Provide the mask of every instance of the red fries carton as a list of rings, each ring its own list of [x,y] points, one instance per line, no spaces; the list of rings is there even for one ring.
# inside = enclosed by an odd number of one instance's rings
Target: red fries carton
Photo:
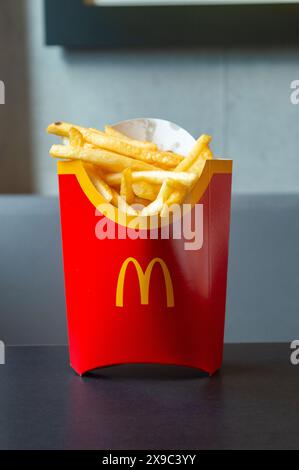
[[[220,368],[222,362],[226,293],[230,212],[232,162],[228,160],[213,159],[206,161],[203,171],[180,212],[168,220],[158,218],[149,226],[143,225],[148,216],[136,221],[136,216],[125,215],[113,207],[103,208],[106,203],[89,178],[82,163],[78,161],[58,162],[59,186],[68,328],[71,367],[80,375],[90,370],[103,366],[128,363],[149,363],[172,364],[195,367],[212,374]]]

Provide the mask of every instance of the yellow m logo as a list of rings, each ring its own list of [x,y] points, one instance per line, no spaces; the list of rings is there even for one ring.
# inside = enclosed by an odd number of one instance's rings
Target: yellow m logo
[[[140,289],[141,305],[148,305],[149,301],[149,287],[152,270],[155,264],[158,263],[162,270],[164,277],[165,282],[166,292],[167,307],[174,307],[174,300],[173,287],[171,277],[167,266],[165,262],[160,258],[155,258],[151,260],[144,273],[138,261],[132,257],[128,257],[123,263],[119,273],[117,285],[116,296],[116,306],[123,307],[123,298],[124,284],[126,272],[129,263],[133,263],[135,267],[138,277]]]

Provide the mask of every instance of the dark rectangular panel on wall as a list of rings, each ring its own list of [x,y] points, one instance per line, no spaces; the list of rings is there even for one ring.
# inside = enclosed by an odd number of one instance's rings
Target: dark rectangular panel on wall
[[[109,48],[132,47],[136,48],[149,47],[176,47],[218,45],[231,45],[236,46],[262,44],[284,45],[299,44],[299,4],[254,4],[248,5],[240,4],[216,5],[136,6],[102,7],[83,4],[83,0],[45,0],[46,30],[46,44],[51,45],[59,45],[71,48]]]

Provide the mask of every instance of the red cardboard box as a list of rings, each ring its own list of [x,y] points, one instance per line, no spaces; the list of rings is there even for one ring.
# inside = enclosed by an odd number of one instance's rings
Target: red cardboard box
[[[134,238],[134,230],[128,228],[131,218],[116,220],[96,210],[104,201],[91,182],[81,162],[58,162],[58,168],[64,265],[70,357],[71,367],[80,375],[97,367],[128,363],[150,363],[173,364],[195,367],[212,374],[221,367],[223,346],[229,235],[232,161],[215,159],[206,161],[202,175],[188,198],[191,210],[176,221],[177,228],[187,216],[192,225],[200,218],[201,228],[196,241],[191,241],[185,233],[180,237],[172,235],[168,238],[162,238],[163,226],[159,226],[155,231],[143,231],[143,238]],[[115,233],[115,238],[97,238],[97,224],[105,225]]]

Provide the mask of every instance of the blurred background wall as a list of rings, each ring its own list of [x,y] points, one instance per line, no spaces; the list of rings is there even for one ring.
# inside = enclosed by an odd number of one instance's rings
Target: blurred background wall
[[[290,84],[298,75],[299,48],[259,48],[253,49],[222,48],[146,51],[91,51],[71,52],[58,47],[46,47],[44,37],[43,1],[39,0],[2,0],[0,18],[1,78],[6,84],[6,105],[0,108],[0,140],[1,158],[0,189],[1,193],[28,192],[54,195],[57,191],[55,165],[48,155],[49,147],[56,139],[46,135],[44,130],[49,122],[56,120],[68,120],[95,127],[129,118],[145,116],[169,119],[183,126],[196,136],[202,132],[212,133],[214,153],[234,159],[234,193],[252,193],[293,192],[299,189],[299,167],[297,163],[299,138],[297,127],[299,107],[290,103]]]

